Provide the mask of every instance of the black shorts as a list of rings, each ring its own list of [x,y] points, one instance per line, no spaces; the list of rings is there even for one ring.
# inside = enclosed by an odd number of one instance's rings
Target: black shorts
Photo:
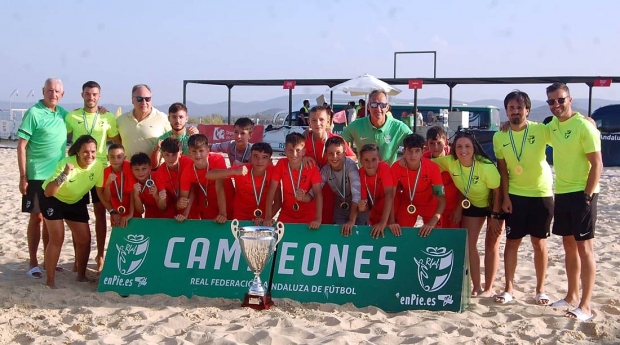
[[[83,202],[86,204],[90,204],[92,200],[92,202],[93,204],[101,202],[96,191],[96,187],[93,187],[90,191],[90,193],[86,193],[83,198],[82,201]]]
[[[89,219],[89,213],[87,207],[87,203],[85,203],[83,199],[74,204],[65,203],[59,200],[55,197],[47,197],[43,196],[41,200],[41,209],[43,217],[48,220],[66,220],[83,223],[88,223]]]
[[[527,235],[538,238],[549,238],[554,211],[554,204],[553,197],[526,197],[509,194],[512,205],[512,214],[507,214],[506,219],[506,239],[521,239]]]
[[[597,218],[597,206],[598,194],[592,194],[592,201],[587,205],[584,192],[575,192],[555,195],[554,222],[551,233],[562,236],[574,236],[577,241],[582,241],[594,238],[595,230],[595,226]]]
[[[40,201],[44,196],[44,192],[42,188],[43,180],[28,180],[28,185],[26,193],[27,194],[22,196],[22,212],[30,213],[34,214],[41,213]]]
[[[485,218],[490,216],[491,214],[490,210],[487,207],[483,208],[477,207],[472,204],[471,205],[468,209],[463,208],[462,212],[462,216],[464,216],[476,218],[484,217]]]

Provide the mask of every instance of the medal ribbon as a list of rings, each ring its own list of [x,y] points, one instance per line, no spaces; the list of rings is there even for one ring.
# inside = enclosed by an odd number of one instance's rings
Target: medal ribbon
[[[516,144],[513,136],[513,132],[511,128],[510,127],[509,134],[510,140],[513,151],[518,162],[520,162],[526,142],[527,137],[529,129],[529,124],[527,124],[525,130],[523,138],[521,147],[519,153],[517,153]]]
[[[115,189],[119,200],[122,205],[123,198],[123,194],[124,190],[123,191],[124,183],[124,175],[122,171],[121,170],[120,177],[120,190],[119,192],[119,187],[117,183],[116,179],[113,181],[115,185]]]
[[[264,175],[260,190],[260,192],[257,196],[257,190],[254,179],[253,168],[251,172],[253,190],[255,199],[256,201],[256,206],[259,207],[260,201],[262,198],[262,196],[266,180],[267,173],[265,170],[265,175]]]
[[[179,191],[176,187],[175,189],[174,181],[172,179],[172,177],[169,169],[166,163],[166,169],[170,179],[174,193],[177,198],[179,197]],[[177,186],[181,187],[180,186],[180,163],[177,163],[179,167],[178,176]]]
[[[98,111],[95,114],[95,116],[91,127],[89,131],[88,124],[86,118],[86,114],[84,109],[83,108],[82,115],[84,123],[84,126],[88,135],[92,135],[92,133],[97,122],[99,114]]]
[[[207,191],[206,186],[204,188],[202,185],[197,174],[196,168],[195,165],[193,167],[195,174],[196,179],[198,183],[198,185],[203,192],[203,193],[206,199],[207,196]],[[209,168],[209,167],[207,164],[205,175],[205,180],[206,178],[206,173],[208,172]],[[208,185],[208,179],[205,184]]]
[[[473,179],[475,167],[475,159],[474,157],[470,172],[469,179],[466,186],[464,195],[467,200],[468,196],[471,186]],[[463,182],[464,187],[465,185],[465,183],[463,179],[463,173],[462,164],[459,163],[460,167],[461,174],[461,178]]]
[[[346,166],[343,162],[342,177],[342,185],[341,183],[342,189],[342,193],[336,184],[334,182],[334,184],[336,187],[338,193],[344,200],[346,197]],[[334,180],[336,179],[336,176],[334,171],[330,167],[330,170]]]
[[[407,166],[407,180],[408,184],[409,192],[410,203],[413,204],[413,201],[417,187],[422,168],[422,161],[420,161],[419,167],[417,172],[413,190],[411,190],[411,187],[409,177],[409,170]]]
[[[250,146],[251,145],[247,144],[243,154],[242,157],[241,163],[245,163],[242,161],[244,160],[247,153],[250,148]],[[236,144],[234,147],[234,161],[237,161],[237,153]]]
[[[297,187],[295,186],[292,175],[292,171],[289,162],[288,167],[289,175],[293,189],[294,195],[295,193],[295,191],[300,188],[299,187],[301,182],[301,178],[303,167],[303,162],[301,165],[299,171],[298,179],[297,183]]]
[[[379,176],[375,175],[374,190],[372,196],[371,194],[367,183],[365,183],[369,199],[370,199],[372,205],[374,206],[375,199],[376,193],[377,183],[378,177]],[[368,177],[366,174],[366,179],[367,181]]]

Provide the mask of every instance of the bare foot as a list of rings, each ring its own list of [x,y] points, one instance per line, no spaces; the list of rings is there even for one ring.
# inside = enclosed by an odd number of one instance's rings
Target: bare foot
[[[103,256],[98,256],[100,255],[96,256],[95,260],[97,264],[97,272],[101,272],[103,267],[104,261],[104,260]]]
[[[51,282],[47,281],[45,285],[46,285],[51,289],[57,289],[57,286],[56,288],[55,282]]]
[[[92,279],[91,279],[85,276],[80,277],[79,275],[76,279],[76,281],[81,282],[93,282],[96,280]]]
[[[478,294],[479,297],[491,297],[495,295],[495,292],[492,290],[485,290]]]
[[[482,289],[473,289],[471,293],[472,298],[473,297],[477,297],[483,292]]]

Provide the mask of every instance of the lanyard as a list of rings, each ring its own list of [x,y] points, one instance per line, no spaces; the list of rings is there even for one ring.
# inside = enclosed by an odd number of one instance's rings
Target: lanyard
[[[252,167],[251,175],[252,179],[252,183],[254,195],[256,202],[256,204],[258,207],[262,198],[264,188],[266,180],[267,174],[267,172],[265,171],[259,194],[257,196],[257,190],[254,179],[253,169]]]
[[[407,166],[407,179],[409,191],[409,194],[410,202],[413,203],[413,201],[417,187],[422,168],[422,161],[420,161],[419,167],[417,172],[413,190],[411,190],[411,187],[409,177],[409,169]]]
[[[202,185],[199,179],[196,169],[195,164],[193,167],[198,185],[202,191],[206,199],[207,195],[207,191],[206,186],[208,185],[208,180],[206,181],[206,185],[204,188]],[[205,175],[205,180],[206,178],[206,173],[208,172],[209,168],[209,167],[207,164]]]
[[[295,193],[296,190],[299,189],[301,181],[301,177],[303,168],[303,162],[301,165],[299,171],[298,179],[297,183],[297,187],[295,186],[292,175],[292,171],[289,162],[288,167],[289,175],[293,189],[293,193]]]
[[[174,182],[172,179],[172,177],[169,169],[166,163],[166,169],[170,179],[174,193],[177,198],[179,197],[179,192],[177,188],[175,188]],[[178,179],[178,183],[177,186],[181,185],[180,184],[180,163],[177,163],[179,168],[179,170],[177,174]]]
[[[344,199],[346,198],[346,164],[343,163],[342,176],[342,180],[341,184],[342,188],[342,193],[336,184],[334,183],[335,186],[339,195]],[[330,166],[330,171],[335,181],[336,177],[336,176],[334,171]]]
[[[463,179],[463,173],[462,164],[459,163],[460,167],[461,175],[461,179],[463,180],[463,184],[465,188],[465,197],[467,199],[471,186],[473,180],[475,165],[475,159],[474,157],[470,172],[469,179],[467,183],[466,187],[465,187],[465,183]]]
[[[246,146],[246,148],[243,153],[241,163],[244,163],[244,160],[247,153],[250,148],[249,142]],[[235,144],[233,144],[234,150],[234,161],[237,161],[237,149]]]
[[[120,176],[120,190],[119,192],[119,187],[117,183],[116,179],[113,181],[115,185],[115,189],[119,200],[121,203],[121,205],[123,200],[124,184],[124,175],[122,170],[121,169]]]
[[[93,120],[91,128],[89,130],[87,121],[86,116],[85,110],[83,108],[82,115],[85,129],[88,134],[88,135],[92,135],[92,133],[96,125],[98,118],[99,115],[98,110],[95,114],[94,120]]]
[[[516,144],[513,136],[513,132],[511,128],[509,132],[510,141],[513,151],[518,162],[520,162],[526,142],[527,137],[529,129],[529,124],[527,124],[525,129],[521,147],[519,153],[517,153]]]
[[[378,176],[376,175],[375,174],[374,188],[372,196],[369,189],[367,183],[365,183],[368,195],[368,196],[370,199],[372,205],[374,205],[375,200],[376,196],[376,192]],[[368,175],[366,175],[366,182],[368,179]]]

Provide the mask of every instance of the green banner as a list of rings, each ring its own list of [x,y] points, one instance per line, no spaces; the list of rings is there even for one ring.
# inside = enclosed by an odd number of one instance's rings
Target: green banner
[[[465,229],[434,229],[427,238],[419,238],[417,229],[407,227],[399,238],[386,231],[385,238],[375,239],[370,237],[371,226],[357,226],[350,237],[340,236],[340,226],[324,225],[317,230],[310,230],[306,224],[287,224],[276,255],[272,294],[273,298],[288,298],[296,301],[340,304],[351,303],[358,307],[373,305],[389,312],[420,309],[433,310],[462,311],[469,301],[470,295],[466,248],[467,234]],[[172,296],[202,296],[215,298],[242,299],[249,288],[253,276],[230,229],[230,222],[219,224],[212,221],[190,220],[180,223],[170,219],[132,219],[126,229],[113,228],[102,273],[99,281],[98,292],[113,291],[123,295],[142,295],[162,293]],[[271,268],[270,262],[261,273],[261,280],[267,285]],[[249,222],[241,222],[240,226],[249,225]]]

